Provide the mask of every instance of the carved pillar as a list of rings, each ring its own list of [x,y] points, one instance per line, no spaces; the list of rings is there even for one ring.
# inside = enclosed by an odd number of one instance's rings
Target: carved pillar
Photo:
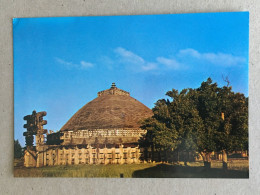
[[[89,160],[89,164],[93,164],[93,158],[92,149],[91,145],[88,146]]]
[[[127,164],[131,164],[131,148],[129,147],[127,147]]]
[[[113,164],[117,163],[114,161],[116,160],[115,157],[115,147],[113,147],[112,149],[111,147],[112,159],[112,164]]]
[[[123,145],[120,145],[119,152],[119,164],[123,164],[124,163],[123,154]]]
[[[81,157],[81,162],[82,164],[86,164],[85,157],[85,148],[82,148],[81,151],[81,155],[80,159]]]
[[[68,165],[71,165],[72,158],[71,157],[72,153],[71,155],[72,151],[72,149],[70,147],[68,150]]]
[[[36,158],[35,160],[36,156],[35,151],[31,150],[27,147],[26,151],[25,149],[24,158],[24,166],[27,167],[35,167],[36,165]]]
[[[103,149],[104,159],[104,163],[105,165],[109,163],[108,154],[108,149],[106,147]]]
[[[136,149],[136,163],[139,164],[140,162],[140,150],[138,146]]]
[[[96,164],[100,164],[100,150],[98,146],[96,149]]]
[[[74,164],[77,165],[79,164],[79,149],[76,145],[74,153]]]

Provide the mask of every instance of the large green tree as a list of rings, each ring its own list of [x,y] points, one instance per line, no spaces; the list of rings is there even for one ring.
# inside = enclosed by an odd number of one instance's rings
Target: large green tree
[[[145,137],[142,141],[143,145],[148,146],[154,147],[158,149],[166,151],[171,149],[171,151],[175,150],[187,153],[188,154],[191,152],[197,151],[198,147],[198,141],[199,135],[198,135],[203,127],[203,123],[199,116],[199,114],[194,103],[193,97],[196,91],[189,89],[185,89],[180,92],[174,90],[167,92],[166,96],[170,96],[171,100],[161,100],[157,101],[153,109],[154,115],[153,117],[145,120],[143,127],[148,131]],[[185,162],[189,159],[185,158]]]
[[[174,89],[165,93],[170,99],[162,99],[157,101],[154,108],[153,107],[154,116],[144,121],[143,128],[147,130],[147,134],[142,140],[141,144],[144,146],[148,146],[166,150],[175,150],[185,152],[197,151],[201,154],[204,160],[205,166],[211,167],[211,160],[210,156],[213,151],[223,152],[223,158],[225,164],[227,161],[227,152],[237,150],[247,150],[248,140],[248,99],[242,94],[232,92],[232,88],[228,86],[220,87],[209,78],[196,89],[185,89],[180,92]]]
[[[217,150],[217,145],[215,137],[221,123],[221,111],[219,107],[219,101],[218,97],[219,89],[216,83],[212,83],[212,81],[209,77],[206,82],[202,82],[201,86],[195,90],[197,91],[195,98],[195,103],[201,119],[203,121],[204,127],[200,132],[199,136],[200,138],[198,144],[198,150],[202,156],[204,161],[205,166],[211,167],[211,160],[210,156],[212,152]]]
[[[175,150],[178,144],[178,133],[175,128],[175,127],[172,123],[172,119],[170,115],[169,106],[170,102],[167,100],[158,100],[156,103],[154,109],[153,107],[154,116],[145,120],[142,127],[143,128],[147,130],[146,134],[140,141],[141,146],[146,148],[150,147],[153,151],[155,149],[160,151],[165,150],[163,151],[170,150]]]
[[[215,140],[217,144],[217,151],[222,151],[223,163],[223,168],[227,168],[227,153],[233,151],[239,150],[240,151],[248,149],[248,99],[243,94],[237,93],[232,92],[232,87],[226,86],[220,88],[218,96],[219,96],[219,109],[221,110],[222,118],[220,125],[215,137]]]
[[[185,89],[178,93],[178,91],[173,89],[173,90],[166,93],[172,100],[169,106],[170,113],[171,117],[171,123],[175,128],[178,134],[177,139],[177,150],[189,155],[190,153],[198,150],[198,144],[200,137],[200,133],[204,128],[203,122],[199,116],[199,112],[198,111],[194,100],[194,96],[196,96],[196,91],[191,89]],[[185,165],[188,159],[186,154]]]

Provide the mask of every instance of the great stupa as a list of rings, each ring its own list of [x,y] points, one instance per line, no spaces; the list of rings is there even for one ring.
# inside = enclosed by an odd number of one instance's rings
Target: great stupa
[[[35,167],[57,165],[84,164],[104,164],[113,163],[117,164],[130,163],[139,163],[142,152],[139,147],[138,139],[147,132],[140,128],[142,120],[153,116],[153,111],[137,100],[130,96],[130,93],[116,87],[113,82],[111,88],[97,93],[98,97],[88,103],[78,110],[58,132],[50,132],[45,135],[43,131],[35,130],[41,133],[36,134],[36,147],[27,147],[25,154],[25,166],[30,167]],[[43,137],[47,138],[45,143]]]

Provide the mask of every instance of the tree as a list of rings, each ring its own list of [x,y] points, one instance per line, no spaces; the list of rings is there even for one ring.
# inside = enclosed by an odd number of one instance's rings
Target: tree
[[[230,122],[232,127],[231,129],[231,133],[230,133],[232,140],[231,150],[235,151],[240,150],[240,151],[247,150],[248,150],[248,98],[246,98],[243,94],[237,93],[235,93],[232,101],[233,103],[233,112],[231,116]]]
[[[178,134],[175,128],[175,126],[172,126],[170,114],[168,108],[169,110],[169,103],[171,102],[162,99],[157,101],[154,108],[153,107],[154,116],[143,121],[143,123],[142,128],[147,130],[147,133],[139,140],[140,142],[140,146],[144,148],[145,148],[144,156],[148,155],[147,154],[147,148],[151,148],[152,152],[152,158],[153,156],[153,152],[156,150],[160,152],[159,155],[163,151],[171,150],[175,150],[178,144],[178,139],[177,141]],[[159,158],[160,160],[160,155]]]
[[[237,93],[232,92],[232,87],[224,86],[220,91],[219,95],[220,97],[220,101],[219,103],[222,114],[222,121],[219,127],[216,137],[217,146],[218,146],[217,150],[222,151],[223,157],[223,168],[227,170],[227,153],[231,151],[238,150],[242,151],[248,149],[248,99],[243,94]]]
[[[168,149],[175,148],[177,143],[173,140],[177,140],[178,135],[175,129],[175,126],[172,126],[170,113],[169,112],[169,101],[163,100],[158,100],[156,103],[154,109],[153,107],[154,116],[145,120],[142,127],[146,129],[147,130],[147,134],[144,142],[142,143],[147,146],[151,146],[151,144],[161,149]]]
[[[23,155],[23,150],[18,140],[19,139],[15,140],[14,141],[14,158],[21,158]]]
[[[200,118],[194,102],[193,98],[195,91],[191,89],[184,89],[179,94],[178,90],[173,89],[173,90],[166,93],[172,100],[158,100],[155,105],[153,109],[154,115],[153,117],[145,120],[142,127],[148,131],[144,139],[143,137],[141,146],[151,147],[155,147],[157,149],[166,151],[171,149],[171,151],[175,150],[187,153],[188,155],[190,152],[194,152],[198,149],[197,143],[198,133],[201,128],[203,128],[203,124]],[[189,158],[187,156],[185,159],[185,165]]]
[[[197,93],[195,99],[195,103],[200,117],[203,122],[204,128],[200,130],[199,137],[198,150],[201,154],[203,158],[204,162],[204,165],[209,168],[211,167],[211,152],[216,151],[217,145],[215,138],[217,130],[219,129],[219,126],[221,122],[221,112],[219,108],[218,96],[219,90],[217,83],[212,83],[212,82],[211,78],[208,78],[206,82],[202,82],[201,86],[197,89],[196,88]]]
[[[211,167],[211,153],[214,151],[223,152],[223,167],[227,167],[227,152],[237,150],[247,150],[248,146],[248,99],[242,94],[232,92],[232,88],[227,77],[228,85],[223,87],[218,87],[217,83],[213,83],[210,77],[207,81],[203,82],[199,88],[195,89],[183,89],[180,93],[176,90],[169,91],[165,94],[170,97],[172,101],[163,99],[157,101],[154,108],[153,107],[154,116],[145,120],[142,127],[147,130],[147,134],[141,139],[140,145],[144,147],[150,147],[158,149],[179,151],[186,152],[198,151],[202,156],[206,167]]]
[[[186,165],[189,160],[189,156],[190,152],[196,152],[198,149],[198,144],[199,132],[204,128],[203,123],[200,117],[194,101],[194,96],[196,96],[196,91],[189,89],[185,89],[178,93],[178,91],[173,89],[165,94],[172,98],[172,102],[169,105],[171,118],[171,122],[178,134],[177,139],[177,150],[187,154],[184,160]]]

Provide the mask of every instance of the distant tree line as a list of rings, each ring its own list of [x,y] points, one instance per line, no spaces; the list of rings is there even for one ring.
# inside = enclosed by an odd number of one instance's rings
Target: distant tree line
[[[23,149],[18,140],[19,139],[15,140],[14,141],[14,158],[19,158],[23,157]]]
[[[210,167],[211,161],[210,157],[212,152],[222,152],[223,156],[223,167],[227,168],[227,153],[233,151],[239,151],[248,150],[248,98],[243,94],[233,92],[228,80],[226,86],[218,87],[217,83],[213,83],[210,77],[206,82],[202,82],[200,87],[196,89],[187,88],[180,91],[173,89],[165,94],[171,99],[161,99],[157,101],[153,110],[154,116],[145,120],[143,124],[142,128],[147,130],[147,134],[140,140],[140,144],[145,147],[151,147],[156,150],[187,152],[195,152],[200,153],[203,158],[204,165]]]

